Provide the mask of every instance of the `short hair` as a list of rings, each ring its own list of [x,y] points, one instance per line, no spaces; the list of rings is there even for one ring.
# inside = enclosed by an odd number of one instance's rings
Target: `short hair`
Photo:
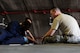
[[[28,19],[32,21],[31,18],[27,17],[25,19],[26,22]]]
[[[55,12],[53,11],[59,11],[61,10],[57,7],[54,8],[49,11]]]

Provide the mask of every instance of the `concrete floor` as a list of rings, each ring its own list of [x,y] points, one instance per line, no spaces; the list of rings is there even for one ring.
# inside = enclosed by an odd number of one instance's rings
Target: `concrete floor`
[[[29,44],[31,45],[25,44],[27,45],[0,45],[0,53],[80,53],[80,44],[49,44],[39,45],[35,45]]]

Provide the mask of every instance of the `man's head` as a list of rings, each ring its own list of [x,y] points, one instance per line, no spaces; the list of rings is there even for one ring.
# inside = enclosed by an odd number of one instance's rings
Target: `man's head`
[[[25,18],[25,20],[22,24],[23,28],[25,28],[25,30],[28,30],[30,27],[32,23],[32,20],[29,18]]]
[[[50,10],[51,17],[55,17],[59,15],[60,13],[61,15],[61,12],[59,8],[54,8]]]

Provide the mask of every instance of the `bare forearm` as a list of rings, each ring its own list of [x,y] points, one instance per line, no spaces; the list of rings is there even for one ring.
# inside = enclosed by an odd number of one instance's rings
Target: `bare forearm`
[[[35,40],[35,39],[31,33],[32,32],[28,31],[29,34],[32,39]]]
[[[37,41],[32,39],[31,37],[27,36],[26,35],[27,38],[35,43],[37,43]]]
[[[50,36],[53,30],[51,29],[42,37]]]

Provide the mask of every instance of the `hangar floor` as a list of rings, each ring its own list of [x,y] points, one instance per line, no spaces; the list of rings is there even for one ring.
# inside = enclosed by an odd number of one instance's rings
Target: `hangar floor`
[[[80,53],[80,44],[62,44],[58,43],[60,44],[51,44],[37,45],[28,44],[22,45],[17,44],[5,45],[0,45],[0,53]]]

